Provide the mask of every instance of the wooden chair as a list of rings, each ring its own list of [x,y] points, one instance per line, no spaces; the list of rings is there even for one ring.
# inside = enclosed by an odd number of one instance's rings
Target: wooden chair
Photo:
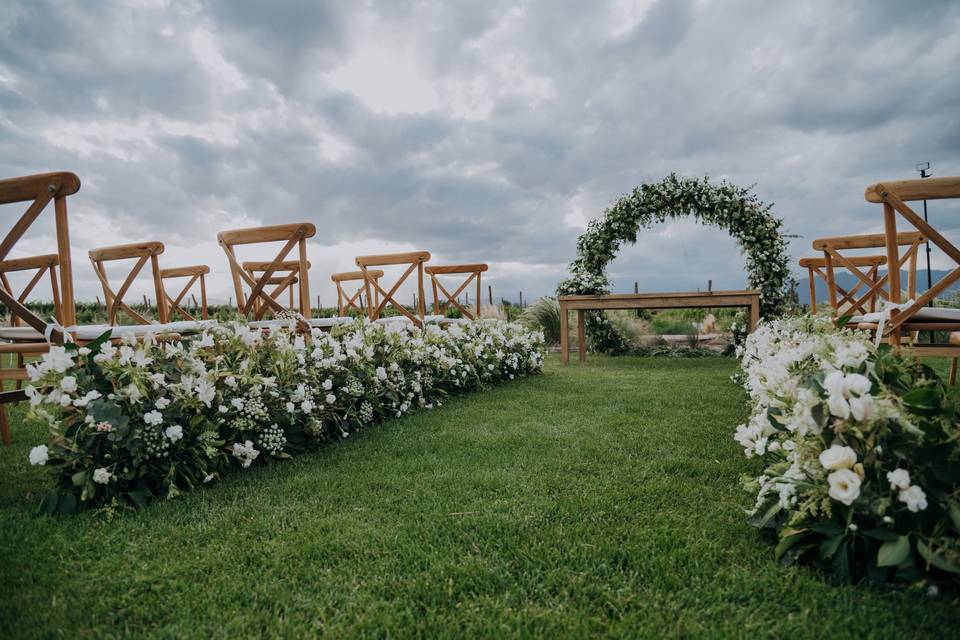
[[[488,271],[488,265],[484,263],[466,264],[437,266],[433,265],[425,267],[425,272],[430,276],[433,291],[434,305],[434,313],[443,316],[452,305],[458,309],[464,318],[472,320],[480,317],[481,307],[481,273]],[[458,296],[475,280],[475,311],[471,312],[458,302]],[[437,276],[469,275],[452,294],[448,291]],[[446,302],[441,302],[438,295],[438,290],[446,296]]]
[[[168,322],[165,291],[163,286],[157,257],[164,252],[164,245],[160,242],[143,242],[93,249],[88,252],[95,273],[102,284],[107,310],[108,325],[118,325],[119,312],[123,311],[138,324],[148,325],[153,322],[125,303],[123,299],[146,263],[150,262],[155,295],[157,302],[157,318],[160,324]],[[136,261],[119,288],[115,292],[109,282],[104,264],[108,262],[136,259]]]
[[[299,261],[284,261],[275,269],[274,274],[266,280],[265,285],[276,287],[268,294],[275,300],[279,300],[280,295],[286,290],[289,295],[289,309],[294,309],[297,305],[295,294],[299,280]],[[255,281],[260,273],[265,272],[273,262],[267,261],[247,261],[242,263],[243,267]],[[267,312],[267,308],[257,298],[253,306],[253,318],[258,319]],[[305,265],[308,270],[312,267],[308,260]]]
[[[800,268],[806,268],[808,272],[808,282],[812,313],[817,313],[817,305],[816,282],[818,278],[828,287],[828,278],[825,271],[827,264],[826,258],[814,257],[806,257],[799,260]],[[879,266],[885,264],[886,260],[885,256],[856,256],[851,258],[852,263],[859,267],[868,267],[867,276],[876,281]],[[839,285],[835,285],[836,291],[842,296],[840,304],[854,301],[853,297],[863,285],[863,281],[857,281],[849,292]],[[871,311],[875,311],[876,295],[872,295],[869,301]],[[831,301],[833,308],[837,308],[836,302]]]
[[[352,271],[331,274],[331,278],[337,289],[338,316],[347,316],[350,309],[354,309],[362,316],[366,315],[362,296],[365,291],[365,280],[363,271]],[[357,281],[361,283],[352,295],[343,289],[343,283]],[[375,282],[384,276],[383,270],[368,270],[370,276]],[[372,301],[368,300],[368,304],[379,305],[380,295],[375,288],[373,292],[374,297]]]
[[[313,224],[304,222],[227,231],[218,234],[218,240],[229,261],[239,311],[242,315],[259,320],[268,310],[275,315],[286,310],[276,299],[285,288],[293,284],[293,279],[297,280],[299,296],[298,311],[304,318],[309,320],[311,313],[309,293],[309,266],[306,249],[306,239],[315,236],[316,230]],[[237,259],[235,247],[239,245],[278,243],[284,243],[274,259],[263,264],[264,268],[257,276],[248,271]],[[287,273],[272,292],[267,289],[275,275]],[[286,260],[294,248],[298,247],[298,259],[290,261]],[[244,285],[250,289],[246,291]]]
[[[61,344],[69,337],[63,325],[74,325],[76,320],[67,214],[67,198],[80,190],[80,180],[74,173],[58,172],[0,180],[0,205],[29,202],[27,209],[0,243],[0,263],[5,264],[7,271],[35,268],[24,266],[33,263],[41,274],[46,269],[50,269],[57,323],[48,323],[28,309],[25,304],[25,294],[15,295],[6,278],[0,278],[0,300],[6,307],[17,325],[22,321],[26,326],[18,329],[32,329],[35,333],[28,336],[24,331],[12,337],[0,337],[0,359],[4,365],[0,369],[0,385],[8,380],[21,381],[27,378],[23,364],[26,357],[37,356],[47,352],[51,343]],[[53,200],[57,247],[56,262],[45,256],[38,258],[8,259],[10,251]],[[11,437],[5,405],[27,399],[23,390],[0,388],[0,440],[5,445],[10,445]],[[9,368],[7,354],[16,354],[16,365]]]
[[[169,306],[168,314],[171,319],[178,313],[184,320],[197,320],[194,316],[185,310],[180,303],[195,284],[199,282],[200,304],[200,311],[201,319],[205,320],[209,318],[205,282],[205,276],[211,271],[207,265],[194,265],[182,267],[160,269],[160,278],[164,291],[164,298]],[[172,298],[167,291],[165,283],[166,280],[185,278],[191,278],[176,297]]]
[[[877,321],[878,330],[888,334],[890,344],[896,348],[901,344],[903,331],[935,331],[960,332],[960,309],[950,309],[925,306],[960,280],[960,250],[913,210],[907,203],[912,201],[960,198],[960,176],[906,180],[872,184],[864,191],[867,202],[882,204],[888,264],[898,264],[900,259],[897,226],[898,215],[953,260],[957,266],[936,282],[924,293],[901,305],[900,276],[898,270],[891,270],[891,302],[898,306],[890,309],[887,316]],[[960,355],[960,345],[948,343],[944,344],[913,344],[917,355],[946,356],[953,357],[951,372],[951,384],[955,381],[958,355]]]
[[[875,249],[887,246],[884,234],[864,234],[858,235],[820,238],[813,241],[813,249],[824,252],[822,262],[825,272],[829,299],[836,316],[875,313],[879,299],[890,300],[891,296],[887,284],[890,278],[889,272],[879,277],[879,266],[887,263],[886,256],[851,256],[846,253],[851,250]],[[916,276],[919,248],[925,240],[921,233],[900,233],[896,240],[899,246],[909,247],[900,258],[895,270],[899,276],[900,269],[907,265],[908,281],[908,294],[912,299],[916,292]],[[856,284],[849,292],[837,284],[836,271],[838,267],[844,269],[856,278]],[[867,286],[866,291],[859,298],[855,297],[861,286]],[[860,267],[867,267],[867,272],[863,271]]]
[[[377,320],[388,303],[392,305],[399,313],[419,326],[423,326],[426,314],[424,298],[424,287],[423,283],[424,263],[430,259],[430,253],[425,251],[377,255],[358,256],[355,261],[363,275],[367,301],[368,317],[372,320]],[[394,298],[401,285],[415,271],[417,275],[417,288],[416,315],[410,312]],[[406,269],[388,292],[382,287],[370,268],[390,265],[407,265]],[[374,304],[369,304],[375,291],[380,300]]]

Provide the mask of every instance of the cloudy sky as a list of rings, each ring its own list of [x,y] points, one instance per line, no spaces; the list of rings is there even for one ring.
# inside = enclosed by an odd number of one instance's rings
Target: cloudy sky
[[[165,242],[164,266],[206,262],[214,269],[210,297],[223,301],[230,294],[226,261],[214,238],[223,229],[308,220],[319,229],[311,244],[312,294],[333,303],[329,272],[352,269],[355,254],[428,249],[436,262],[488,262],[495,296],[514,300],[549,293],[565,273],[584,223],[637,184],[675,172],[751,184],[787,223],[795,259],[807,253],[812,237],[881,229],[879,207],[863,202],[863,188],[876,180],[913,177],[916,162],[931,161],[935,175],[960,175],[960,3],[943,0],[780,2],[722,0],[383,2],[191,1],[58,2],[5,0],[0,17],[0,177],[56,170],[73,170],[84,182],[70,209],[78,296],[89,300],[100,291],[85,257],[90,247],[151,239]],[[744,286],[743,259],[725,233],[684,222],[652,228],[610,268],[618,289],[667,290]],[[960,226],[960,208],[940,202],[931,207],[932,218],[952,235]],[[49,227],[25,240],[20,253],[51,251]],[[5,220],[17,213],[3,206]]]

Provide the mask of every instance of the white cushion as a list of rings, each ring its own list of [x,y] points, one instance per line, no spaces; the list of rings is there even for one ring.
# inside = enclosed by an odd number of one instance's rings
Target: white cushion
[[[349,317],[331,317],[329,318],[323,318],[309,319],[308,324],[314,328],[329,328],[340,325],[351,324],[357,320]]]
[[[0,339],[12,341],[45,341],[43,334],[28,326],[20,326],[18,327],[0,327]]]
[[[932,307],[924,307],[919,310],[906,321],[912,323],[929,322],[931,323],[956,322],[960,323],[960,309]],[[875,312],[865,314],[852,316],[847,323],[851,325],[863,323],[878,323],[887,316],[882,312]]]
[[[111,331],[110,338],[120,338],[126,335],[131,334],[137,337],[142,337],[148,335],[158,335],[164,333],[179,333],[175,329],[171,329],[162,324],[151,324],[147,325],[130,325],[120,326],[98,325],[85,325],[68,327],[67,331],[74,334],[79,340],[95,340],[109,330]]]

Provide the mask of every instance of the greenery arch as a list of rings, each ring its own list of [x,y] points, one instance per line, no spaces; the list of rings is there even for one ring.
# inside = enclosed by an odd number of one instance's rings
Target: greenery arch
[[[611,284],[605,269],[614,258],[623,242],[635,243],[639,229],[670,219],[691,216],[702,223],[726,230],[736,241],[745,255],[749,287],[761,290],[761,317],[772,317],[781,313],[789,298],[790,276],[787,244],[781,233],[782,221],[770,212],[772,206],[759,201],[749,188],[738,187],[724,181],[713,185],[706,176],[702,179],[686,178],[671,174],[659,182],[642,184],[612,204],[599,219],[592,220],[577,242],[578,256],[570,265],[570,278],[560,283],[557,290],[559,295],[592,294],[607,294]],[[591,312],[587,314],[588,335],[595,350],[616,353],[626,351],[626,342],[601,312]]]

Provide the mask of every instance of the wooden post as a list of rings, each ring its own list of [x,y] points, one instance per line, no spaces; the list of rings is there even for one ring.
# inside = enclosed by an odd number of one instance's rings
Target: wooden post
[[[637,295],[639,294],[639,288],[638,283],[636,280],[634,283],[634,294]],[[636,309],[635,312],[635,316],[638,318],[642,317],[641,316],[641,309]]]
[[[561,361],[563,365],[569,365],[569,342],[568,311],[565,303],[560,301],[560,341]]]
[[[95,296],[98,307],[98,308],[102,306],[104,306],[103,305],[99,297],[100,296]]]
[[[318,316],[322,310],[322,306],[320,301],[320,297],[318,294],[317,298],[317,302]]]
[[[712,292],[712,279],[708,279],[708,292]]]
[[[891,302],[899,304],[901,300],[900,275],[899,262],[899,254],[897,241],[896,218],[896,213],[892,206],[884,201],[883,209],[887,255],[887,264],[888,280],[890,287],[890,298]]]
[[[493,286],[488,285],[488,297],[489,305],[493,307],[492,287]]]
[[[577,313],[578,349],[579,362],[584,364],[586,354],[585,331],[585,325],[584,310],[578,308]]]
[[[810,304],[812,313],[816,314],[817,312],[816,289],[814,272],[812,267],[808,267],[808,281],[810,297]]]
[[[520,291],[519,294],[519,306],[521,310],[524,308],[522,291]]]

